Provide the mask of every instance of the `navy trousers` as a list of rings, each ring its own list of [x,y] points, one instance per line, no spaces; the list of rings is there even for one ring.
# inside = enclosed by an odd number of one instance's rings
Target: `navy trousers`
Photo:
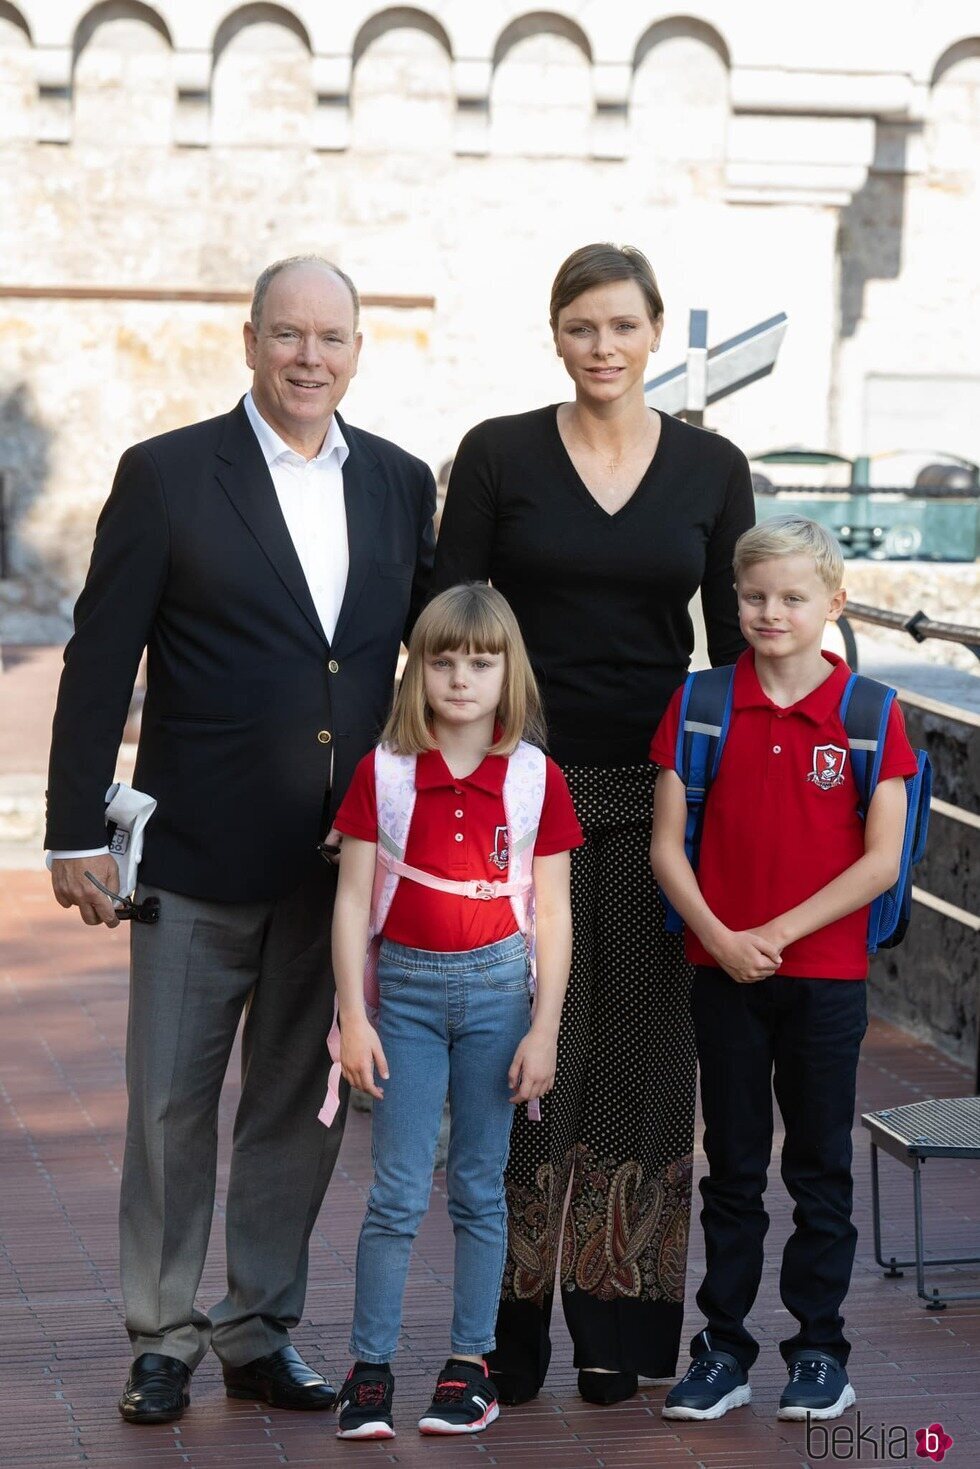
[[[713,1347],[732,1353],[748,1371],[760,1348],[744,1324],[760,1285],[769,1220],[763,1203],[773,1139],[773,1090],[785,1125],[780,1174],[794,1204],[794,1229],[784,1248],[780,1280],[781,1300],[800,1325],[797,1333],[779,1345],[784,1358],[806,1346],[830,1353],[844,1365],[849,1353],[840,1309],[849,1286],[857,1235],[852,1219],[852,1130],[859,1049],[867,1024],[865,982],[777,976],[752,984],[738,984],[718,968],[698,967],[691,999],[699,1060],[705,1150],[710,1172],[701,1185],[707,1269],[697,1297]],[[700,1333],[692,1344],[692,1356],[705,1349]]]

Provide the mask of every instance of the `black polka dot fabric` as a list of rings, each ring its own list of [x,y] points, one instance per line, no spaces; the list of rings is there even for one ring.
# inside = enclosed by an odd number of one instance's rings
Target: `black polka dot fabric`
[[[665,932],[663,908],[648,863],[655,766],[563,768],[586,840],[572,855],[573,958],[560,1035],[556,1086],[542,1104],[542,1122],[529,1122],[524,1107],[516,1115],[507,1174],[509,1242],[493,1366],[543,1379],[550,1353],[548,1330],[556,1271],[578,1366],[598,1366],[662,1377],[673,1374],[679,1349],[690,1211],[696,1060],[690,1005],[691,968],[683,958],[682,938]]]

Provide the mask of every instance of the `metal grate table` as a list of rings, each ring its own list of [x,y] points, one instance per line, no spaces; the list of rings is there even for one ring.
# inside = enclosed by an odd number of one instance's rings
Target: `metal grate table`
[[[873,1219],[875,1259],[885,1270],[886,1279],[901,1276],[903,1266],[915,1265],[918,1294],[930,1310],[942,1310],[950,1300],[980,1299],[980,1291],[951,1293],[933,1289],[930,1296],[925,1288],[925,1251],[922,1203],[921,1168],[929,1158],[980,1158],[980,1095],[962,1098],[929,1100],[865,1114],[860,1119],[870,1133]],[[879,1147],[912,1170],[915,1238],[915,1257],[911,1260],[883,1259],[881,1251],[881,1235],[878,1157]],[[980,1264],[980,1255],[929,1259],[928,1265]]]

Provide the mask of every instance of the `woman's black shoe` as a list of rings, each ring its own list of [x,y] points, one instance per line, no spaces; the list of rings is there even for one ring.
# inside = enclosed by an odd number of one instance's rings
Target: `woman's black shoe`
[[[583,1398],[592,1403],[605,1406],[614,1404],[632,1397],[638,1391],[638,1378],[635,1372],[609,1372],[581,1369],[578,1373],[578,1391]]]
[[[532,1400],[538,1395],[541,1386],[533,1378],[523,1373],[504,1371],[492,1367],[491,1374],[496,1387],[499,1402],[507,1406],[516,1406]]]

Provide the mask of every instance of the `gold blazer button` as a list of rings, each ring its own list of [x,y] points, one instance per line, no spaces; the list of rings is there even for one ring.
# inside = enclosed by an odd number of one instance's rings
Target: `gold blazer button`
[[[331,742],[332,738],[331,732],[326,730],[320,730],[317,735],[317,741],[325,746]]]
[[[328,671],[332,674],[336,674],[339,670],[340,665],[336,660],[332,659],[328,663]]]

